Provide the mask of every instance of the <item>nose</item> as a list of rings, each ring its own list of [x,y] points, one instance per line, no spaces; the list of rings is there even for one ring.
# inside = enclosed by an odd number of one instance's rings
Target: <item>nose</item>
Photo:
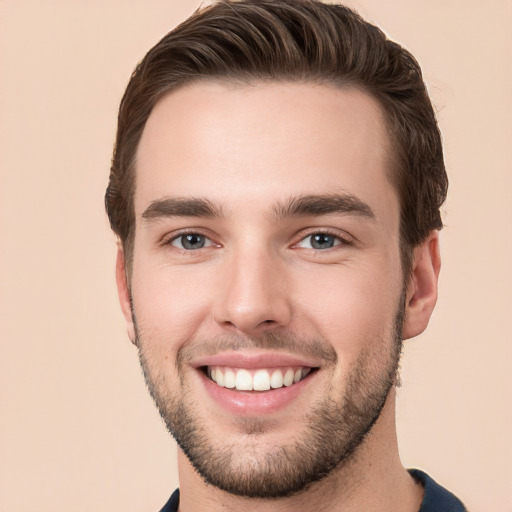
[[[287,325],[291,321],[292,313],[290,291],[288,286],[284,264],[277,255],[273,255],[270,251],[259,251],[255,253],[235,254],[225,262],[225,270],[222,274],[220,289],[215,306],[214,315],[215,321],[223,327],[249,335]]]

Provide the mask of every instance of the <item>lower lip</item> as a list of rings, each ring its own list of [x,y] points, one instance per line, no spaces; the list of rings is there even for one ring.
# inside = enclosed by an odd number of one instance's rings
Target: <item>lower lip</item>
[[[214,401],[222,407],[231,413],[244,416],[260,416],[274,413],[292,404],[306,388],[315,377],[317,372],[310,373],[306,378],[290,386],[262,392],[254,391],[239,391],[219,386],[205,375],[202,371],[198,370],[203,384],[207,392]]]

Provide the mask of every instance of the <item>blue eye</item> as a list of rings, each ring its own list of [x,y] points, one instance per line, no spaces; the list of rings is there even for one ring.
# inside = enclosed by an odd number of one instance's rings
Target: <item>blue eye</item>
[[[315,249],[326,249],[331,248],[335,246],[337,241],[334,236],[322,233],[318,233],[310,236],[311,246]]]
[[[324,250],[332,248],[343,243],[343,240],[339,237],[325,233],[320,232],[318,233],[314,233],[306,237],[299,242],[298,247],[319,250]]]
[[[195,233],[189,233],[178,236],[170,242],[172,246],[189,251],[201,249],[208,246],[212,246],[212,242],[208,238],[203,235]]]

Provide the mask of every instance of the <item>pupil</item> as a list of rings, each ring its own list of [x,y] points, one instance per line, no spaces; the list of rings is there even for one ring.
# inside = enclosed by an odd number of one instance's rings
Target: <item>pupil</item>
[[[201,235],[191,234],[187,234],[182,237],[182,244],[185,249],[198,249],[204,247],[205,243],[205,238]]]
[[[334,246],[334,237],[330,235],[324,234],[317,234],[312,236],[312,246],[317,249],[323,249],[330,248]]]

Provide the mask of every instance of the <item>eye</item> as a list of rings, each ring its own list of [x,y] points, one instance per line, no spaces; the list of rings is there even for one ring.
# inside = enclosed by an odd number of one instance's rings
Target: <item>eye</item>
[[[178,236],[170,241],[170,245],[179,249],[190,251],[201,249],[205,247],[213,246],[213,242],[210,239],[203,235],[196,233],[187,233]]]
[[[321,232],[317,232],[309,235],[301,240],[297,245],[298,247],[317,250],[324,250],[332,248],[338,245],[345,244],[349,243],[340,237],[327,233]]]

